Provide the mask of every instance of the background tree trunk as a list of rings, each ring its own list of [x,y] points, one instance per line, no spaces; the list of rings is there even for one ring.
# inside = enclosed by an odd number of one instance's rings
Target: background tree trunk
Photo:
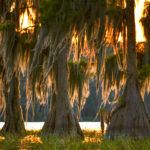
[[[147,65],[150,65],[150,39],[146,44],[145,53],[145,57],[144,55],[145,59],[145,62],[143,62]]]
[[[118,108],[112,116],[110,124],[107,129],[106,133],[106,137],[112,138],[120,136],[142,137],[150,136],[150,126],[149,119],[144,106],[144,101],[143,103],[139,88],[137,74],[136,50],[135,46],[136,44],[135,37],[135,28],[134,7],[134,0],[126,0],[127,8],[126,7],[127,31],[127,80],[126,85],[123,97],[124,97],[125,105],[121,107]]]
[[[20,103],[19,88],[19,83],[18,79],[14,74],[9,84],[5,84],[4,89],[5,99],[6,103],[5,118],[5,123],[1,131],[3,132],[1,133],[9,133],[7,132],[14,134],[24,134],[25,132],[24,120],[23,119],[22,111]]]
[[[44,134],[48,134],[65,135],[78,136],[83,137],[83,134],[80,127],[78,122],[74,114],[69,100],[68,91],[68,78],[67,61],[67,57],[68,51],[69,50],[65,49],[59,54],[56,64],[55,72],[56,74],[56,86],[55,84],[56,89],[55,90],[53,85],[53,92],[51,107],[47,120],[46,120],[42,130],[43,135]]]

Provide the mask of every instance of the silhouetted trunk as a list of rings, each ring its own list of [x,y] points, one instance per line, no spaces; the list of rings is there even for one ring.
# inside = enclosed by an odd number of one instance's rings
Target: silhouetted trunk
[[[123,97],[124,97],[125,105],[119,108],[113,113],[110,124],[107,129],[106,133],[106,137],[112,138],[120,136],[143,137],[150,136],[150,128],[149,119],[144,106],[144,101],[143,103],[139,88],[137,73],[136,51],[135,46],[136,45],[135,38],[135,28],[134,7],[134,0],[126,0],[127,7],[126,11],[127,27],[127,78],[126,85]]]
[[[100,21],[100,26],[98,34],[98,41],[100,42],[96,43],[96,47],[98,51],[97,52],[96,56],[97,64],[100,64],[98,65],[97,66],[97,77],[96,75],[97,79],[97,89],[99,89],[100,83],[100,72],[103,60],[101,59],[103,54],[102,51],[103,51],[103,47],[102,46],[100,47],[98,46],[103,44],[101,44],[102,42],[106,31],[105,26],[106,28],[106,9],[107,1],[103,0],[102,0],[100,1],[99,2],[100,18],[99,17]]]
[[[145,52],[145,64],[150,65],[150,40],[146,43]]]
[[[5,119],[5,123],[1,131],[3,132],[1,133],[8,133],[17,134],[21,134],[21,135],[25,133],[25,129],[24,122],[23,118],[22,111],[20,103],[19,88],[19,83],[18,79],[14,74],[9,84],[5,84],[4,89],[5,98],[6,102]]]
[[[67,60],[68,49],[63,49],[63,50],[59,55],[56,64],[55,68],[56,78],[56,90],[53,85],[53,92],[51,107],[50,111],[43,127],[42,132],[44,134],[54,134],[62,136],[67,135],[84,137],[78,122],[74,114],[69,100],[68,91],[68,79]]]

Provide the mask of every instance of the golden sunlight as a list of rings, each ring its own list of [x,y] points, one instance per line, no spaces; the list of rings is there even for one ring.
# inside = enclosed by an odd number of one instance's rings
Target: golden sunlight
[[[84,130],[85,137],[83,142],[81,143],[95,143],[99,144],[102,143],[102,139],[103,141],[102,136],[102,135],[101,131],[96,131],[92,130],[94,131],[88,130]]]
[[[86,30],[83,38],[83,46],[81,43],[81,39],[80,39],[78,34],[75,30],[74,28],[73,32],[71,44],[71,49],[74,53],[74,61],[77,61],[81,58],[77,58],[80,56],[78,56],[79,54],[78,54],[80,50],[80,54],[80,55],[90,59],[91,62],[92,60],[95,56],[94,46],[91,46],[91,48],[89,48],[87,37]]]
[[[22,139],[21,139],[19,148],[23,150],[24,149],[30,149],[31,148],[31,144],[43,144],[43,143],[40,137],[36,135],[28,135],[26,136]]]
[[[35,13],[33,9],[31,8],[27,8],[29,9],[26,9],[24,13],[20,15],[20,32],[23,33],[28,31],[32,32],[34,28]]]
[[[137,43],[141,42],[145,42],[146,40],[144,35],[144,31],[141,23],[140,20],[143,16],[144,4],[146,2],[150,2],[150,0],[136,0],[135,3],[135,18],[136,32],[136,41]],[[123,42],[123,37],[121,33],[119,36],[119,37],[118,41]]]
[[[4,141],[6,138],[2,136],[0,136],[0,142]]]
[[[21,141],[21,144],[26,143],[30,143],[28,142],[34,143],[38,143],[42,144],[43,143],[41,139],[41,138],[36,135],[27,135],[29,136],[25,136]]]
[[[136,30],[136,42],[144,42],[146,40],[144,36],[144,33],[142,25],[140,22],[140,20],[143,16],[144,4],[146,1],[150,1],[150,0],[136,0],[135,15]]]

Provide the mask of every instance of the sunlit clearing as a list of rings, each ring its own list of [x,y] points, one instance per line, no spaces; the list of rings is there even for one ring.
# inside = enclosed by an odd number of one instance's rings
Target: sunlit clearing
[[[85,138],[83,142],[81,143],[95,143],[100,144],[101,143],[103,139],[102,138],[102,133],[99,131],[83,130],[85,131],[83,131],[85,135]]]
[[[90,138],[92,137],[85,137],[84,141],[82,142],[85,143],[101,143],[101,139],[99,138],[98,140],[96,137]]]
[[[27,147],[31,144],[43,144],[42,140],[41,139],[41,138],[36,135],[27,135],[29,136],[25,136],[22,140],[21,138],[20,147],[21,149],[25,148],[29,148]]]
[[[136,30],[136,42],[144,42],[146,40],[144,36],[144,33],[142,25],[140,22],[140,20],[143,16],[144,4],[146,1],[150,1],[150,0],[136,0],[135,4],[136,2],[135,12],[135,16]]]

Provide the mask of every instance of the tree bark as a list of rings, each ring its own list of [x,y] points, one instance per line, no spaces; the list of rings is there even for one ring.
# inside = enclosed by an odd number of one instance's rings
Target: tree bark
[[[146,112],[145,106],[140,93],[137,74],[137,63],[135,44],[136,46],[135,35],[135,28],[134,7],[134,0],[126,0],[126,5],[127,5],[126,9],[127,29],[127,78],[125,90],[123,96],[124,97],[125,105],[120,107],[113,113],[111,117],[111,121],[106,131],[106,137],[111,138],[115,138],[119,136],[123,136],[138,137],[138,138],[150,136],[150,127],[149,118]]]
[[[145,48],[145,55],[144,53],[145,60],[144,58],[145,62],[143,62],[147,65],[150,65],[150,40],[144,45],[146,45]]]
[[[14,74],[9,84],[5,84],[4,88],[4,92],[6,104],[5,117],[5,123],[1,131],[3,133],[8,133],[17,134],[21,135],[25,133],[25,129],[24,122],[23,118],[22,111],[20,104],[19,87],[19,83],[18,79]]]
[[[83,137],[83,134],[80,127],[78,122],[74,114],[69,100],[68,91],[68,79],[67,60],[68,49],[63,49],[63,50],[59,55],[56,63],[55,70],[56,78],[55,89],[54,86],[52,87],[53,91],[52,93],[53,93],[52,99],[51,108],[42,130],[42,134],[54,134],[60,136],[64,136],[68,135],[75,136]]]

